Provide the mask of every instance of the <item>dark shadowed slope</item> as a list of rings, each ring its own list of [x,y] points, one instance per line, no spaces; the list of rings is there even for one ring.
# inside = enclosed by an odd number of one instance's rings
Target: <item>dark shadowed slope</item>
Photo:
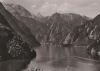
[[[28,27],[29,30],[30,28],[31,33],[35,36],[38,41],[44,41],[45,36],[47,32],[48,27],[47,27],[45,23],[38,21],[40,20],[36,18],[38,17],[31,18],[34,16],[30,14],[32,13],[29,12],[23,7],[19,5],[13,4],[4,4],[4,5],[8,12],[9,11],[15,18],[16,16],[16,18],[19,22],[23,22],[21,25],[20,23],[17,25],[21,26],[23,24]],[[20,11],[20,9],[21,9],[21,10]]]
[[[9,24],[14,31],[20,35],[23,39],[24,40],[28,42],[28,43],[34,47],[35,46],[39,46],[40,45],[38,41],[37,43],[37,41],[33,35],[32,34],[30,30],[31,29],[27,29],[29,28],[25,26],[22,22],[18,21],[15,17],[10,14],[12,13],[10,13],[6,10],[2,4],[1,2],[0,4],[0,12]],[[19,23],[20,25],[21,26],[18,25]]]
[[[30,17],[32,16],[30,12],[23,7],[19,5],[15,4],[10,4],[12,3],[9,4],[3,3],[4,7],[11,13],[13,13],[11,14],[17,17],[19,16]]]

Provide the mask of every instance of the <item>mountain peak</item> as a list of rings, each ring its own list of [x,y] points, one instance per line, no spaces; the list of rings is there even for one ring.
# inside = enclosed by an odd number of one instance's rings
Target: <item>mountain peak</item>
[[[96,16],[93,20],[95,23],[100,23],[100,14]]]
[[[100,14],[99,14],[94,18],[96,18],[100,17]]]
[[[52,15],[54,17],[59,17],[61,14],[57,12]]]
[[[59,15],[61,14],[57,12],[52,15]]]
[[[61,14],[57,12],[55,13],[51,16],[50,15],[50,19],[54,20],[58,20],[59,19],[60,21],[61,17],[62,14]]]

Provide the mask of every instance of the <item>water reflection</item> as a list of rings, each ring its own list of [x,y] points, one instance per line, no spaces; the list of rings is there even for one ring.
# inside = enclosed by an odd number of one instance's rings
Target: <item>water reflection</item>
[[[30,70],[31,71],[32,68],[40,68],[40,70],[47,71],[100,71],[100,63],[90,62],[85,62],[79,61],[76,59],[72,58],[69,63],[67,60],[68,59],[64,59],[57,61],[50,61],[46,62],[48,61],[44,62],[40,61],[39,62],[36,60],[31,62],[30,66],[29,64]],[[27,69],[26,71],[28,71]]]
[[[44,71],[100,71],[100,62],[97,62],[93,60],[88,58],[88,56],[85,51],[84,47],[79,48],[81,47],[74,48],[70,47],[67,48],[59,47],[59,45],[54,45],[56,46],[50,45],[48,45],[52,47],[47,48],[46,47],[37,49],[36,52],[37,52],[37,56],[36,60],[32,61],[30,65],[29,64],[30,69],[35,67],[39,67]],[[82,58],[77,58],[77,57],[81,57]]]
[[[22,60],[12,59],[14,60],[9,60],[0,62],[0,71],[22,71],[26,66],[27,68],[27,63],[28,65],[30,61],[28,60]]]
[[[54,45],[56,46],[51,45],[47,45],[47,47],[43,47],[36,49],[37,55],[36,59],[32,60],[26,69],[22,70],[23,69],[19,67],[26,65],[26,62],[28,61],[24,61],[12,60],[14,61],[10,60],[12,61],[2,62],[0,65],[0,70],[5,71],[37,71],[35,70],[42,71],[100,71],[100,63],[99,61],[95,61],[91,59],[89,59],[87,55],[86,55],[84,51],[85,49],[77,47],[73,48],[75,47],[71,48],[73,47],[64,48],[59,45]],[[79,48],[78,50],[76,49],[78,48]],[[48,47],[49,46],[51,47]],[[13,67],[15,68],[12,68]]]

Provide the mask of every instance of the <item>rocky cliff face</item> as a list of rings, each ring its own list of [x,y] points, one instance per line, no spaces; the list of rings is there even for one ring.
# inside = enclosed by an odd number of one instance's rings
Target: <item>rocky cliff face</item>
[[[82,24],[83,24],[83,21],[84,23],[87,19],[84,17],[77,14],[71,14],[73,13],[64,14],[56,13],[54,14],[50,17],[49,18],[46,23],[47,23],[48,26],[50,26],[48,30],[49,30],[49,31],[48,35],[49,33],[48,38],[47,40],[56,43],[54,42],[61,43],[62,43],[68,33],[74,29],[76,27]]]
[[[65,43],[66,44],[73,44],[74,43],[76,45],[81,45],[81,47],[84,43],[84,45],[88,45],[92,44],[92,42],[98,41],[100,37],[100,28],[99,30],[100,26],[100,15],[96,16],[95,18],[88,21],[84,22],[85,23],[79,26],[75,28],[77,29],[75,29],[71,32],[70,33],[66,38]]]

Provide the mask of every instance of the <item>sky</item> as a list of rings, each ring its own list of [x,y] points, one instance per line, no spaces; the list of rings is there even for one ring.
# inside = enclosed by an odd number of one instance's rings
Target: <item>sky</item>
[[[65,13],[75,13],[83,15],[90,17],[94,17],[99,14],[100,14],[100,0],[0,0],[0,1],[8,3],[13,3],[22,5],[24,7],[32,13],[34,14],[38,14],[39,13],[45,16],[51,15],[52,14],[56,12]]]

